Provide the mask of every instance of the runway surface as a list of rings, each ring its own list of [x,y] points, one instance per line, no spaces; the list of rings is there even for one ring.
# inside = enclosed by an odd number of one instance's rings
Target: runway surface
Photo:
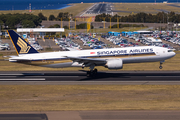
[[[161,85],[180,85],[180,71],[129,71],[106,71],[98,72],[98,74],[94,77],[87,77],[86,75],[86,71],[74,71],[68,72],[70,71],[58,72],[30,72],[26,71],[28,72],[0,72],[0,84],[12,84],[29,85],[33,84],[46,85],[46,84],[51,85],[97,85],[118,85],[147,85],[151,84],[152,85],[156,84]]]
[[[30,113],[26,112],[22,113],[18,112],[10,113],[0,113],[0,119],[3,120],[179,120],[180,118],[180,111],[55,111],[53,112],[32,112]]]
[[[111,14],[111,5],[109,4],[96,4],[85,13],[87,14],[103,14],[101,13]]]

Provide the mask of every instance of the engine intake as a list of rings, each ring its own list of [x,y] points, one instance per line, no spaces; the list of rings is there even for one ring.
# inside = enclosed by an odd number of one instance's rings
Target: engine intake
[[[123,63],[122,59],[111,59],[113,60],[108,60],[105,66],[106,68],[111,69],[122,69],[123,67]]]

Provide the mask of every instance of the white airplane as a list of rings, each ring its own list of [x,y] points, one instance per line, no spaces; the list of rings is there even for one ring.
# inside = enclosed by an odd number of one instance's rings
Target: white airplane
[[[176,55],[174,51],[173,53],[173,50],[161,47],[151,46],[128,47],[124,48],[99,49],[94,50],[94,49],[87,50],[73,51],[64,51],[54,52],[40,53],[34,49],[34,48],[15,32],[13,30],[9,30],[8,33],[10,37],[18,55],[17,57],[8,58],[10,62],[14,62],[32,65],[46,67],[58,68],[69,67],[89,67],[90,71],[87,72],[87,76],[93,76],[97,73],[97,69],[93,69],[97,66],[103,66],[109,69],[121,69],[123,68],[123,64],[132,63],[151,62],[155,62],[159,61],[161,63],[160,64],[159,68],[162,69],[162,63],[167,59],[171,58]]]

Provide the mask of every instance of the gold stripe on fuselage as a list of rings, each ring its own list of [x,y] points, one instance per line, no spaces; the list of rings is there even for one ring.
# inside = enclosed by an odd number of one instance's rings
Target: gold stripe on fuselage
[[[72,62],[72,60],[68,59],[64,59],[66,60],[45,60],[31,61],[24,64],[26,64],[38,66],[46,65],[55,64],[61,63]]]

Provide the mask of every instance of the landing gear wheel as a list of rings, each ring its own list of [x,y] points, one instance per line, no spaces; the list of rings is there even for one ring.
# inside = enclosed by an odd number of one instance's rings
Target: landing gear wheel
[[[97,69],[94,69],[93,72],[95,74],[97,74]]]
[[[94,76],[94,72],[92,71],[87,71],[87,77],[93,77]]]
[[[164,61],[160,61],[160,64],[159,69],[162,69],[163,68],[162,65]]]
[[[87,72],[87,77],[94,77],[97,73],[97,69],[92,70],[88,71]]]
[[[89,71],[87,71],[87,77],[90,77],[91,76],[91,72]]]

